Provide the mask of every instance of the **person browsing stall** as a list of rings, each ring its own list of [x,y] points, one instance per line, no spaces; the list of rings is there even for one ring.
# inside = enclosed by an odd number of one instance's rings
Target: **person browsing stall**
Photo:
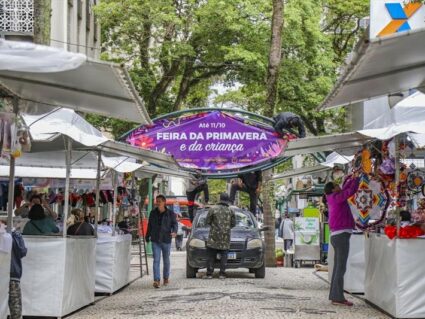
[[[56,225],[54,221],[50,216],[46,216],[43,207],[38,204],[34,204],[31,208],[28,214],[30,221],[26,223],[22,233],[25,235],[48,235],[54,233],[59,233],[59,229]]]
[[[68,228],[67,231],[67,235],[78,236],[94,236],[94,230],[92,226],[87,222],[85,221],[85,217],[83,211],[80,209],[73,209],[70,214],[75,216],[75,223]]]
[[[359,179],[356,174],[345,181],[342,188],[337,184],[333,182],[327,183],[324,188],[328,205],[329,217],[329,227],[331,232],[331,236],[330,240],[335,252],[334,257],[334,263],[330,289],[329,299],[334,305],[353,306],[353,303],[344,298],[344,275],[346,271],[346,267],[349,251],[351,233],[355,227],[355,222],[347,200],[350,197],[355,194],[359,186]]]

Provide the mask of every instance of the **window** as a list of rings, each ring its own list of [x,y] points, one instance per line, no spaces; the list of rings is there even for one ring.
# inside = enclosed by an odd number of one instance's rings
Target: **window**
[[[33,0],[0,0],[0,33],[33,33]]]

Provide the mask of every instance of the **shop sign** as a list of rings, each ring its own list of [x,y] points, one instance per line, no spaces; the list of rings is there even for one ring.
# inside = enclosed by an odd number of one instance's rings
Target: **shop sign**
[[[425,27],[425,7],[421,1],[399,0],[371,0],[370,5],[370,39],[388,36]]]
[[[256,165],[268,161],[281,155],[286,146],[287,141],[279,137],[271,127],[243,118],[231,115],[223,112],[213,111],[179,118],[171,120],[167,119],[155,121],[154,125],[142,126],[129,133],[126,138],[127,143],[144,149],[153,150],[173,155],[180,166],[187,168],[214,171],[239,169],[246,166]]]

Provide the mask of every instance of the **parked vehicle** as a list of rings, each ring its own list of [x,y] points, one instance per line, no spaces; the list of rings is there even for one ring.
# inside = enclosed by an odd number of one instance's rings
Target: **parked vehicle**
[[[260,232],[267,230],[267,228],[259,228],[255,217],[248,211],[243,210],[237,207],[231,206],[231,209],[235,212],[236,220],[236,225],[231,232],[231,238],[230,249],[228,253],[227,268],[248,268],[251,273],[255,273],[255,278],[265,278],[265,265],[264,261],[265,245]],[[209,232],[209,227],[206,223],[206,219],[208,211],[208,208],[199,209],[194,220],[191,233],[186,244],[187,255],[186,272],[187,278],[195,278],[198,270],[207,266],[207,253],[206,244]],[[216,259],[216,266],[219,267],[219,261]]]

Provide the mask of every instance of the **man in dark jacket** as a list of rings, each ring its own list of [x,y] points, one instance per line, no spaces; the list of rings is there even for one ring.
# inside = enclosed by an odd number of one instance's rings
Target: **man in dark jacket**
[[[22,264],[21,259],[26,256],[27,252],[24,241],[20,233],[13,231],[11,235],[12,235],[11,267],[10,270],[9,295],[9,301],[8,301],[11,319],[18,319],[22,318],[22,298],[21,294],[20,281],[22,274]]]
[[[207,278],[211,279],[214,271],[214,264],[218,254],[220,256],[220,271],[219,278],[223,279],[226,278],[225,274],[227,259],[227,254],[230,247],[231,233],[231,228],[235,227],[236,223],[235,213],[229,208],[229,197],[227,193],[220,193],[220,202],[216,205],[209,209],[206,220],[206,224],[210,226],[209,236],[207,242],[208,257],[207,272]]]
[[[147,242],[152,241],[153,259],[154,282],[153,285],[156,289],[160,287],[160,268],[161,252],[163,257],[163,282],[164,286],[169,285],[170,265],[170,254],[172,238],[175,238],[178,229],[178,225],[176,220],[176,216],[173,211],[169,210],[166,206],[166,199],[164,195],[158,195],[156,198],[156,203],[157,207],[150,212],[147,232],[146,237]]]
[[[261,191],[261,186],[262,178],[261,171],[254,171],[256,172],[251,172],[239,175],[239,181],[231,185],[230,196],[230,202],[233,204],[235,200],[237,190],[238,191],[242,191],[248,193],[250,198],[250,210],[253,215],[256,216],[256,209],[258,201],[258,197]]]
[[[299,116],[291,112],[282,112],[277,115],[273,117],[274,123],[273,127],[278,134],[282,136],[287,132],[295,135],[301,138],[305,138],[306,134],[303,121]],[[293,130],[298,128],[298,134]]]

